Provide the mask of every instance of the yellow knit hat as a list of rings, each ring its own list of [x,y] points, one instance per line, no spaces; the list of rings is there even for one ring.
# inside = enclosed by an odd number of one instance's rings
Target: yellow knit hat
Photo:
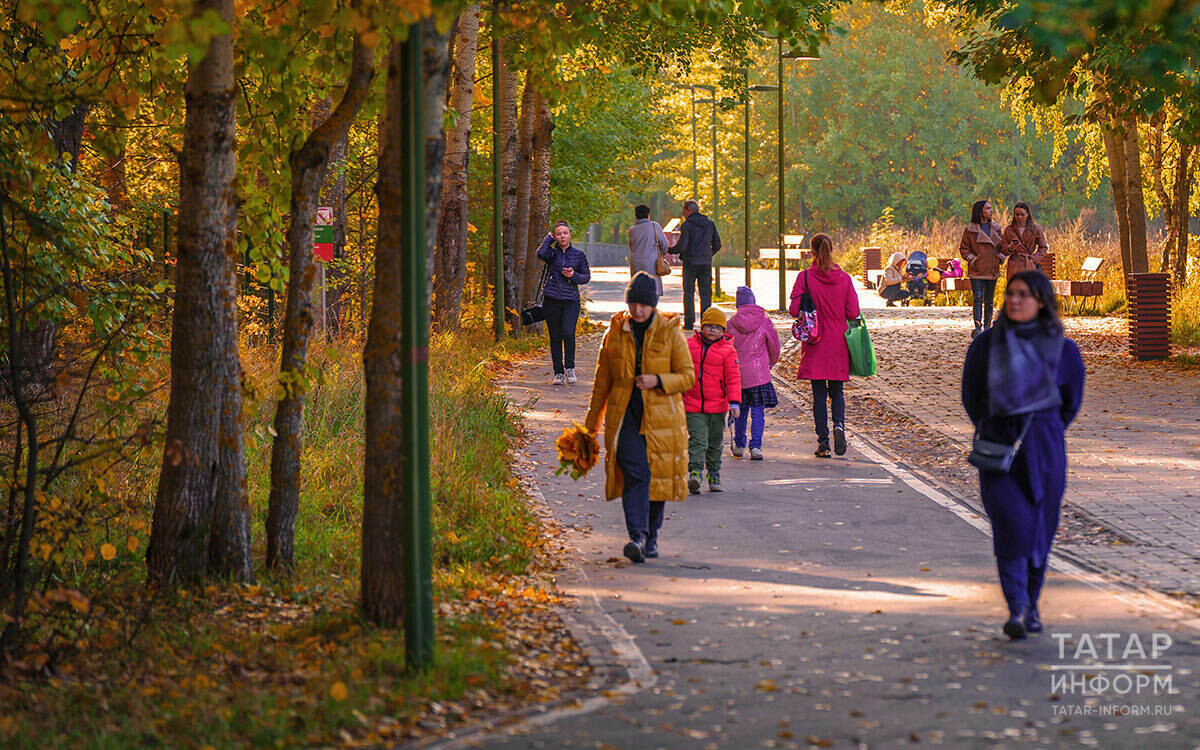
[[[711,306],[703,312],[701,319],[701,325],[714,325],[722,328],[726,328],[726,315],[721,309],[715,306]]]

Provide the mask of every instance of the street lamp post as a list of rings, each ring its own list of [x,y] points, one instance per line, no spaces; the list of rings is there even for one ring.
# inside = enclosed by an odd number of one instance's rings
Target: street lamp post
[[[695,93],[696,85],[689,86],[691,92],[692,114],[691,122],[692,126],[692,142],[693,162],[692,166],[693,186],[691,199],[696,199],[698,192],[697,144],[696,103]]]
[[[784,245],[784,233],[785,211],[784,207],[785,189],[783,100],[784,92],[782,35],[777,40],[777,80],[778,84],[777,99],[777,172],[778,190],[777,203],[778,229],[777,234],[779,265],[778,286],[779,312],[787,312],[786,295],[786,255]]]
[[[772,85],[749,85],[749,69],[743,69],[746,82],[747,93],[744,109],[744,194],[743,198],[744,218],[744,235],[743,239],[745,278],[745,283],[747,287],[751,286],[750,229],[750,111],[751,100],[750,92],[758,91],[763,92],[775,91],[779,87]]]
[[[789,51],[786,55],[783,51],[782,37],[776,37],[777,45],[777,74],[778,86],[777,109],[777,155],[778,221],[777,228],[779,259],[779,312],[787,312],[786,265],[786,254],[784,249],[785,225],[785,209],[784,205],[785,189],[784,134],[783,106],[784,92],[783,64],[784,58],[803,60],[817,60],[819,57],[793,51]]]
[[[712,175],[713,199],[709,210],[710,218],[715,222],[718,217],[718,180],[717,147],[716,111],[717,101],[714,86],[701,84],[693,84],[693,90],[697,88],[707,90],[712,97],[708,99],[693,100],[695,104],[712,104],[711,122],[712,134]],[[720,260],[715,254],[712,259],[714,274],[714,292],[718,297],[721,293],[720,278]]]

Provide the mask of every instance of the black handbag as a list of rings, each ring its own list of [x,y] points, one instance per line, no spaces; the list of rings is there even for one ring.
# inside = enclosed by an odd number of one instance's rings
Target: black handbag
[[[977,426],[973,437],[972,450],[968,457],[968,462],[983,471],[1006,473],[1010,470],[1016,455],[1019,451],[1033,418],[1033,414],[1029,413],[1026,417],[1019,435],[1013,444],[1002,443],[981,438]]]
[[[522,324],[528,326],[545,321],[545,312],[542,304],[544,289],[550,270],[550,264],[544,261],[544,266],[538,288],[536,300],[533,305],[527,307],[521,310],[521,314]]]

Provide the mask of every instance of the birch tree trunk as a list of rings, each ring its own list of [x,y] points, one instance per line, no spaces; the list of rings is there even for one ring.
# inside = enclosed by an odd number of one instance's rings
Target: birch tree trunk
[[[465,9],[458,20],[454,50],[453,77],[450,87],[450,107],[458,115],[446,135],[442,177],[440,218],[436,225],[432,307],[434,327],[441,331],[457,330],[459,323],[467,260],[466,248],[468,228],[467,196],[469,147],[472,109],[474,101],[475,58],[477,49],[479,25],[479,2]]]
[[[537,287],[541,279],[541,265],[536,254],[549,224],[551,151],[553,123],[546,100],[535,88],[532,111],[535,123],[532,134],[531,147],[531,169],[527,237],[525,247],[525,269],[522,298],[525,304],[532,304],[537,294]]]
[[[234,263],[236,252],[236,162],[233,46],[230,33],[211,37],[206,57],[188,68],[183,145],[180,157],[180,207],[177,239],[176,294],[171,342],[171,381],[163,459],[155,503],[147,561],[151,580],[162,584],[214,574],[245,581],[253,580],[242,424],[241,369],[238,357]],[[192,8],[193,18],[201,22],[211,12],[233,25],[233,0],[199,0]]]
[[[532,167],[532,147],[533,135],[537,122],[535,77],[527,73],[521,104],[516,167],[516,188],[514,229],[515,287],[513,307],[519,311],[524,305],[526,276],[532,273],[532,267],[524,251],[528,244],[530,223],[529,219]],[[516,331],[519,336],[523,331],[523,327],[518,320]]]
[[[516,179],[518,148],[518,124],[517,99],[518,77],[501,55],[501,101],[494,103],[494,115],[497,119],[501,141],[502,207],[502,221],[504,269],[503,268],[505,318],[511,334],[515,335],[520,326],[520,287],[519,266],[523,260],[523,254],[517,253],[515,245],[515,228],[517,205],[517,190]]]
[[[307,386],[304,370],[313,322],[312,300],[315,265],[313,258],[313,226],[333,147],[345,138],[365,99],[374,73],[374,48],[363,43],[360,34],[354,36],[353,61],[345,92],[336,109],[312,131],[302,145],[290,153],[291,195],[287,241],[290,255],[288,288],[283,333],[280,378],[284,394],[278,404],[274,422],[275,436],[272,447],[271,484],[266,531],[267,536],[266,563],[270,569],[290,568],[293,561],[293,540],[300,493],[299,481],[304,397]]]

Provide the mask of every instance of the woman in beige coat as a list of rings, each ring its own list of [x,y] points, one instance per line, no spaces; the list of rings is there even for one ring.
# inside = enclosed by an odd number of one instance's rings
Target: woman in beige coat
[[[599,354],[591,400],[584,426],[594,433],[604,418],[606,463],[605,497],[610,500],[621,497],[630,541],[624,546],[624,555],[637,564],[658,556],[658,531],[663,521],[665,501],[683,501],[687,495],[688,433],[682,395],[696,382],[693,363],[677,315],[657,311],[657,281],[645,272],[638,272],[627,287],[626,298],[629,310],[614,314]]]
[[[991,325],[996,284],[1004,258],[1002,235],[1000,226],[992,221],[993,209],[990,201],[980,200],[973,205],[970,225],[964,231],[960,246],[960,254],[967,263],[972,288],[974,329],[972,338]]]

